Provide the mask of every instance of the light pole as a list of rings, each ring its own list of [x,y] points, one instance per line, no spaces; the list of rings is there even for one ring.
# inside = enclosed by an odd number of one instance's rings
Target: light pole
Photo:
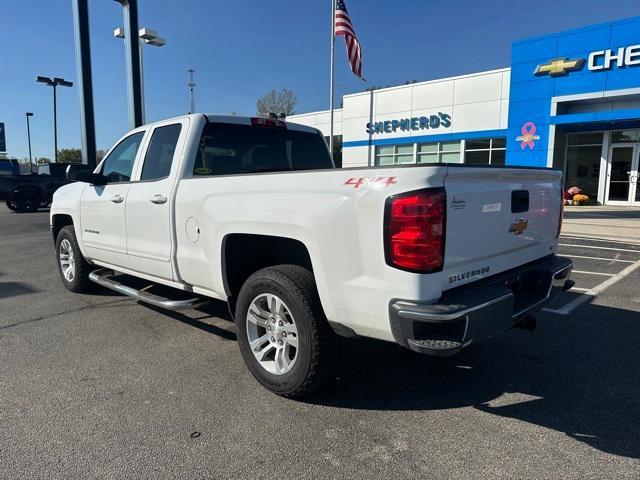
[[[53,78],[42,76],[37,76],[37,82],[42,83],[53,88],[53,110],[54,132],[54,162],[58,163],[57,162],[57,154],[58,150],[57,145],[57,106],[56,87],[59,86],[68,87],[72,87],[73,83],[58,77],[53,77]]]
[[[141,94],[139,44],[134,33],[138,31],[138,17],[137,0],[114,0],[122,6],[124,18],[125,49],[127,80],[127,86],[129,105],[129,118],[130,128],[133,129],[142,125],[142,101]]]
[[[188,72],[190,76],[190,80],[188,84],[189,89],[190,93],[190,109],[189,113],[191,114],[195,113],[195,87],[196,85],[194,80],[194,76],[195,70],[193,69],[188,69]]]
[[[74,31],[76,55],[76,65],[81,123],[82,162],[92,167],[96,167],[96,149],[95,126],[91,61],[89,17],[88,0],[73,0]]]
[[[33,113],[29,112],[25,112],[27,128],[28,138],[28,147],[29,153],[30,167],[32,168],[33,164],[32,159],[31,140],[30,133],[30,126],[29,117],[33,117]]]
[[[141,116],[142,124],[145,124],[145,111],[144,88],[144,76],[143,53],[143,47],[145,44],[158,47],[162,47],[166,44],[166,40],[158,35],[156,31],[146,28],[141,28],[138,32],[139,60],[140,70],[140,87],[141,109]],[[114,29],[113,35],[117,38],[125,39],[125,30],[121,27]]]

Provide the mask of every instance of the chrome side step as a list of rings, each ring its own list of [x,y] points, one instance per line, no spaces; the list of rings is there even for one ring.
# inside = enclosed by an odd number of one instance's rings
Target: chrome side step
[[[99,269],[90,273],[89,278],[92,281],[102,286],[145,303],[161,308],[174,311],[190,309],[196,308],[206,303],[206,300],[199,298],[193,298],[182,300],[174,300],[150,293],[144,290],[138,290],[123,284],[111,278],[116,273],[109,269]]]

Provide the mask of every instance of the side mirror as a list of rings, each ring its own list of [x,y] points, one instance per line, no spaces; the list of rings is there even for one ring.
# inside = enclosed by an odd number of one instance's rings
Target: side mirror
[[[104,185],[107,183],[107,179],[101,174],[92,172],[88,166],[83,166],[86,168],[73,168],[75,169],[68,168],[66,173],[67,179],[73,181],[77,181],[87,183],[94,185]]]

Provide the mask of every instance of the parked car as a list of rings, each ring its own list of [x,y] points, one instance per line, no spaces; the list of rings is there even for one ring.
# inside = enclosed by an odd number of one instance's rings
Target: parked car
[[[0,176],[0,201],[4,201],[9,209],[20,212],[33,212],[50,204],[55,190],[71,182],[67,177],[67,171],[83,171],[88,169],[87,165],[75,164],[50,164],[45,166],[40,166],[37,174]]]
[[[56,190],[51,209],[51,225],[61,281],[70,291],[83,292],[94,282],[147,303],[171,310],[194,308],[207,298],[226,300],[234,317],[240,351],[251,373],[265,388],[284,396],[301,396],[319,387],[331,370],[336,335],[369,337],[393,342],[418,352],[433,355],[452,355],[474,342],[519,325],[531,329],[536,324],[530,313],[541,307],[553,294],[571,287],[572,260],[556,255],[562,210],[561,171],[551,169],[433,164],[344,169],[335,169],[322,134],[315,129],[278,120],[193,114],[136,128],[117,142],[94,172],[75,175],[79,181]],[[152,289],[135,289],[129,277],[139,277],[155,285],[172,287],[174,293],[161,296]]]

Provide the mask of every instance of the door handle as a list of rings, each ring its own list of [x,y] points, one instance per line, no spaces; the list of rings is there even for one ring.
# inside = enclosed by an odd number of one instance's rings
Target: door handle
[[[154,194],[150,199],[151,202],[155,204],[163,204],[167,202],[167,197],[161,194]]]
[[[116,194],[112,196],[110,200],[114,203],[122,203],[124,200],[124,196],[117,194]]]

